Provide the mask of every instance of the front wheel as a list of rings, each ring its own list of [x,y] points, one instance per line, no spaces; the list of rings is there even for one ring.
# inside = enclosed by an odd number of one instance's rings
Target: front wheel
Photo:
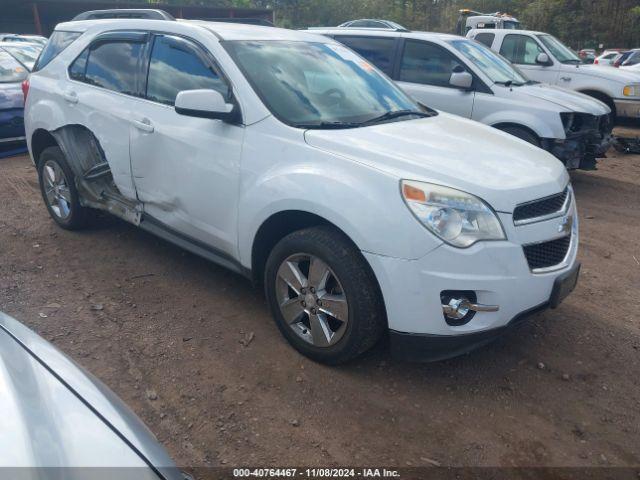
[[[385,321],[384,307],[379,288],[372,271],[359,250],[340,232],[334,228],[322,226],[298,231],[286,236],[275,246],[268,259],[265,270],[265,291],[271,312],[281,332],[294,348],[304,355],[316,361],[333,365],[347,362],[375,345],[384,331]]]

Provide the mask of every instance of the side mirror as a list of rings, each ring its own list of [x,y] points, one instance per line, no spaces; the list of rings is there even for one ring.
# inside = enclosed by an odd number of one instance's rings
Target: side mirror
[[[552,63],[547,53],[539,53],[537,57],[536,58],[536,63],[544,66],[548,66],[552,65]]]
[[[467,90],[471,89],[473,82],[473,77],[470,72],[464,71],[454,71],[451,76],[449,82],[451,86],[462,89]]]
[[[221,93],[217,91],[209,89],[202,89],[198,90],[188,90],[179,92],[176,98],[175,105],[175,109],[177,113],[182,115],[202,118],[215,119],[226,121],[233,121],[236,117],[234,105],[227,103]]]

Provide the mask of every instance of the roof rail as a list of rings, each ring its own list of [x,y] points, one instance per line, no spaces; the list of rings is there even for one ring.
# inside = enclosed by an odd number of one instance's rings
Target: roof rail
[[[154,9],[108,9],[104,10],[95,10],[82,13],[74,17],[72,21],[107,19],[116,19],[120,18],[131,19],[168,20],[171,21],[175,21],[175,18],[170,14],[162,10]]]

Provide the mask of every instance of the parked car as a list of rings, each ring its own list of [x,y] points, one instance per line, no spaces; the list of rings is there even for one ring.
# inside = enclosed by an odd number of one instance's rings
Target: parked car
[[[3,413],[0,417],[0,468],[12,478],[66,478],[70,479],[103,478],[174,480],[185,480],[186,476],[182,474],[153,435],[135,414],[101,382],[76,364],[56,348],[12,317],[0,312],[0,409]]]
[[[611,66],[614,58],[619,55],[620,52],[624,50],[621,49],[608,49],[595,58],[594,63],[596,65],[607,66]]]
[[[468,33],[468,38],[476,39],[479,34],[492,34],[494,38],[485,40],[484,44],[490,44],[492,49],[505,57],[519,68],[530,79],[578,91],[598,99],[606,104],[612,111],[612,117],[623,117],[636,118],[640,117],[640,77],[630,72],[624,72],[617,69],[605,69],[592,65],[584,65],[577,55],[553,36],[542,32],[520,30],[516,31],[496,30],[474,30]]]
[[[557,306],[576,284],[580,266],[576,261],[578,230],[575,201],[567,171],[553,155],[495,129],[459,117],[422,108],[374,66],[338,42],[322,36],[282,29],[218,23],[113,19],[59,24],[29,80],[26,104],[27,139],[48,212],[60,227],[73,230],[84,226],[91,207],[104,210],[262,284],[271,312],[284,337],[300,352],[317,361],[333,364],[344,362],[369,349],[388,331],[394,353],[411,359],[432,360],[454,356],[486,343],[517,324],[530,312]]]
[[[582,94],[530,81],[507,61],[482,44],[454,35],[420,32],[361,32],[354,30],[326,29],[315,30],[339,41],[364,57],[390,76],[404,90],[418,101],[430,107],[476,120],[504,131],[551,152],[569,168],[594,168],[596,157],[603,156],[610,146],[612,125],[609,121],[610,109],[601,102]]]
[[[7,51],[0,47],[0,158],[20,153],[26,151],[24,123],[24,106],[23,93],[21,87],[22,82],[27,78],[29,70]]]
[[[614,60],[614,66],[620,68],[624,68],[631,67],[635,65],[640,64],[640,49],[632,49],[622,54]]]
[[[595,62],[596,56],[596,51],[593,49],[583,49],[578,52],[578,55],[584,64],[592,64]]]
[[[398,23],[387,20],[375,19],[358,19],[356,20],[351,20],[339,25],[339,27],[346,28],[365,28],[378,29],[400,31],[407,31],[407,29]]]
[[[9,34],[0,34],[0,42],[25,43],[35,43],[43,46],[47,43],[47,38],[42,36],[36,35]]]

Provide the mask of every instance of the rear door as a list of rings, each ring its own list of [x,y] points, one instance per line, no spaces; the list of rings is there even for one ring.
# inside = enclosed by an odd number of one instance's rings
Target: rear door
[[[129,149],[130,120],[134,112],[134,104],[132,100],[141,95],[143,82],[142,68],[149,34],[142,32],[109,32],[100,35],[76,58],[69,68],[70,82],[66,82],[60,91],[54,93],[62,97],[60,103],[65,109],[65,116],[69,124],[77,124],[86,126],[98,140],[111,170],[115,184],[125,197],[135,200],[135,191],[131,176],[131,165]]]
[[[153,35],[144,99],[137,100],[131,116],[131,154],[133,175],[138,197],[144,204],[144,211],[150,221],[156,220],[164,226],[189,238],[203,243],[221,253],[235,257],[237,253],[237,235],[236,228],[241,148],[245,127],[217,120],[178,115],[174,107],[177,94],[181,91],[200,89],[212,89],[220,92],[228,101],[232,101],[232,89],[209,51],[191,39],[169,35]]]
[[[468,118],[472,116],[475,92],[471,91],[460,89],[449,84],[453,71],[468,71],[465,65],[446,49],[433,43],[420,40],[406,39],[402,50],[396,79],[399,86],[415,99],[427,106]]]

